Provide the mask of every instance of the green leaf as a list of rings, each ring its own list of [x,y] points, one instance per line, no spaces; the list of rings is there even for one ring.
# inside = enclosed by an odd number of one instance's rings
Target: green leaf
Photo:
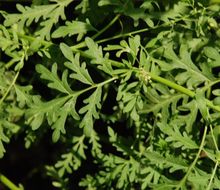
[[[42,124],[44,119],[45,119],[46,114],[48,114],[48,118],[46,118],[50,121],[50,117],[55,117],[51,115],[55,114],[56,117],[60,116],[56,114],[55,113],[60,109],[60,107],[71,97],[63,97],[55,99],[47,102],[43,102],[38,98],[36,98],[36,99],[29,109],[26,111],[25,116],[26,114],[27,123],[31,125],[33,130],[35,130],[39,128]],[[50,123],[52,122],[48,122]],[[53,120],[54,122],[54,119]]]
[[[78,114],[75,109],[75,107],[77,96],[74,96],[69,100],[58,110],[55,111],[58,111],[56,118],[57,117],[53,122],[55,123],[52,126],[53,131],[53,135],[52,136],[53,142],[57,142],[59,140],[61,133],[64,134],[66,133],[65,127],[65,123],[67,119],[67,116],[71,114],[72,116],[75,120],[79,120],[80,118]],[[47,113],[52,115],[53,118],[54,114],[55,113],[49,113],[51,112]],[[49,119],[49,116],[48,117]]]
[[[182,147],[182,149],[197,149],[200,147],[195,143],[197,142],[193,141],[191,137],[184,131],[185,132],[181,133],[177,125],[172,125],[160,123],[158,123],[158,127],[160,128],[161,132],[165,133],[168,137],[165,139],[167,142],[171,142],[174,147],[177,148]]]
[[[17,9],[22,13],[18,14],[8,14],[4,23],[5,26],[10,26],[14,24],[14,23],[18,23],[19,29],[20,30],[24,29],[24,25],[29,26],[34,22],[38,22],[41,17],[43,20],[41,23],[41,29],[36,32],[36,34],[40,36],[41,38],[45,38],[48,40],[50,39],[50,35],[51,29],[52,28],[54,24],[58,22],[60,17],[64,20],[65,19],[66,19],[64,12],[64,8],[73,1],[71,0],[65,0],[61,1],[57,0],[54,0],[55,4],[45,5],[41,5],[30,7],[22,7],[24,6],[17,4]]]
[[[52,82],[48,83],[48,87],[55,89],[63,93],[68,94],[72,93],[72,91],[69,86],[67,80],[68,73],[67,70],[64,71],[62,75],[62,81],[58,76],[57,69],[57,65],[55,62],[52,67],[51,71],[50,71],[44,66],[40,64],[36,65],[36,71],[41,74],[41,78]]]
[[[180,72],[179,71],[175,77],[176,81],[180,83],[182,85],[186,83],[186,86],[190,89],[196,88],[196,87],[204,82],[207,82],[213,79],[213,76],[207,76],[201,72],[201,71],[197,66],[197,65],[192,62],[191,57],[191,53],[190,53],[186,44],[182,44],[180,47],[179,52],[179,56],[176,54],[173,48],[173,44],[169,43],[164,49],[164,56],[167,60],[168,61],[155,60],[161,68],[162,71],[170,72],[171,70],[175,70],[180,69],[180,71],[184,70],[182,71],[184,72]]]
[[[66,133],[65,128],[65,122],[67,118],[68,114],[69,113],[65,110],[60,110],[61,113],[58,118],[52,126],[53,132],[52,138],[53,142],[57,142],[59,140],[61,132],[63,134],[65,134]]]
[[[68,36],[66,35],[70,36],[78,34],[77,40],[81,40],[82,38],[87,32],[92,31],[96,31],[96,30],[91,24],[79,21],[73,21],[71,22],[67,21],[66,24],[66,26],[61,26],[56,30],[52,33],[52,37],[54,38],[58,38]]]
[[[204,91],[203,91],[199,89],[197,89],[195,97],[197,105],[201,114],[202,114],[202,116],[205,120],[206,121],[210,121],[209,109],[208,108],[206,102],[206,100],[205,96]]]
[[[214,60],[219,60],[220,58],[220,54],[219,53],[215,48],[211,47],[205,47],[204,50],[204,54],[208,57]]]
[[[70,78],[76,79],[77,80],[85,84],[91,85],[95,84],[94,83],[91,77],[90,76],[88,71],[86,67],[86,63],[84,61],[80,66],[80,64],[79,60],[80,56],[78,53],[74,56],[76,57],[71,61],[73,62],[67,62],[66,61],[65,66],[68,68],[73,71],[75,72],[71,74],[70,73]]]
[[[93,83],[92,78],[90,76],[88,71],[86,67],[86,63],[84,61],[80,66],[80,55],[81,54],[77,53],[74,58],[73,55],[72,50],[68,46],[63,43],[61,43],[60,47],[62,52],[67,59],[71,61],[72,62],[66,62],[65,65],[68,68],[75,72],[75,73],[70,74],[70,77],[80,81],[80,82],[90,85],[94,84]]]
[[[152,163],[156,164],[160,163],[161,165],[162,163],[165,168],[169,168],[169,172],[171,172],[172,173],[177,171],[180,170],[186,171],[188,169],[188,165],[185,160],[180,157],[178,157],[171,155],[166,155],[166,157],[163,156],[156,152],[154,152],[146,151],[145,154],[146,158],[150,160]]]
[[[80,115],[81,114],[85,114],[80,124],[80,127],[82,127],[86,136],[90,136],[93,129],[94,119],[98,119],[99,117],[99,113],[97,109],[100,109],[101,107],[101,101],[102,89],[101,87],[97,87],[96,89],[88,98],[83,101],[86,105],[79,110]]]
[[[65,44],[66,43],[61,43],[60,46],[60,48],[63,54],[69,61],[73,61],[74,59],[73,53],[70,47]]]
[[[178,102],[183,100],[187,98],[188,97],[183,94],[177,94],[179,93],[174,94],[171,94],[169,90],[166,86],[162,85],[155,84],[154,87],[154,88],[147,87],[147,89],[145,95],[148,100],[148,103],[143,105],[145,106],[143,108],[140,112],[141,114],[152,113],[150,112],[154,113],[155,116],[159,114],[160,113],[162,113],[162,118],[161,118],[164,123],[168,122],[167,121],[171,116],[172,115],[177,113],[178,112],[178,108],[177,106]],[[159,91],[160,93],[160,94],[158,93]]]
[[[103,54],[101,46],[97,46],[99,45],[95,43],[91,38],[87,37],[85,39],[86,46],[87,44],[88,50],[87,49],[86,53],[93,61],[95,63],[99,64],[101,60],[102,61],[103,59]]]
[[[32,87],[31,85],[27,86],[22,86],[16,85],[14,86],[15,88],[16,93],[17,97],[17,101],[19,102],[19,107],[23,108],[26,105],[30,105],[32,102],[32,97],[30,93],[31,89],[32,91]]]
[[[0,157],[1,159],[4,155],[4,154],[6,151],[4,147],[3,142],[9,143],[7,142],[9,142],[9,138],[7,136],[4,132],[3,124],[4,123],[0,122]]]

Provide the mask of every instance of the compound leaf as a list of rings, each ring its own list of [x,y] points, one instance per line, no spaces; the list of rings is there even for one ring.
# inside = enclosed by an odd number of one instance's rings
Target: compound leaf
[[[57,65],[55,62],[52,67],[51,71],[50,71],[44,66],[40,64],[36,65],[36,71],[41,74],[41,78],[52,82],[48,83],[48,87],[55,89],[61,92],[66,94],[70,94],[72,91],[69,86],[67,80],[68,73],[66,69],[62,74],[62,81],[58,76],[57,69]]]
[[[82,37],[89,31],[96,31],[96,30],[91,24],[79,21],[73,21],[71,22],[67,21],[65,26],[61,26],[56,30],[52,33],[52,37],[54,38],[58,38],[68,36],[76,35],[76,34],[78,35],[77,40],[81,40]]]
[[[101,87],[97,87],[95,91],[86,99],[83,101],[86,105],[79,110],[80,115],[81,114],[85,114],[79,126],[83,128],[86,135],[89,136],[91,135],[91,131],[93,130],[93,125],[94,119],[98,119],[99,117],[99,113],[97,109],[100,109],[101,107],[101,105],[100,100],[101,102],[102,89]]]

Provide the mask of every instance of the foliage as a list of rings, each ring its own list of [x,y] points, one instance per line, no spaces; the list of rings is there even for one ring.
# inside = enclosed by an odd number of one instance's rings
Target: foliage
[[[0,158],[7,152],[6,144],[16,137],[24,138],[25,147],[30,149],[41,140],[42,136],[49,133],[53,144],[61,144],[64,148],[56,151],[57,159],[45,164],[45,170],[54,187],[64,190],[71,189],[71,180],[76,180],[79,185],[75,188],[92,189],[210,189],[219,188],[220,181],[219,176],[220,108],[219,73],[220,61],[220,7],[218,1],[177,0],[173,1],[129,0],[82,0],[78,1],[66,0],[35,1],[28,5],[16,4],[16,12],[1,10],[0,39],[1,55],[0,68]],[[81,173],[80,177],[76,178],[76,173]],[[94,171],[86,168],[93,167]]]

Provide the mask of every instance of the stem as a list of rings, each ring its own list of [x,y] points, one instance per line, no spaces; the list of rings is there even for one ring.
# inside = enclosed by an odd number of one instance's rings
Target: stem
[[[176,188],[176,190],[180,189],[186,181],[191,171],[195,166],[196,163],[200,156],[202,150],[204,146],[206,136],[207,132],[207,126],[205,126],[205,127],[201,143],[199,148],[199,152],[198,150],[196,157],[188,169],[187,172],[180,182]]]
[[[154,80],[166,85],[172,88],[189,96],[193,98],[195,95],[196,94],[192,91],[179,85],[161,77],[149,72],[150,73],[148,73],[152,80]],[[126,34],[122,34],[96,42],[96,43],[100,43],[106,41],[107,41],[125,36],[129,36],[130,35],[147,31],[153,28],[147,28],[145,29],[144,29],[132,32]],[[91,59],[93,59],[93,57],[92,57],[86,53],[79,50],[80,49],[75,49],[75,48],[77,45],[71,47],[72,51],[76,53],[78,52],[84,57]],[[215,110],[220,112],[220,108],[219,106],[215,106],[212,102],[207,99],[206,100],[206,104],[211,108]],[[124,67],[124,64],[118,61],[112,60],[109,59],[113,66],[120,67]],[[33,41],[35,38],[28,36],[19,34],[19,36],[20,36],[28,40],[29,40]],[[42,44],[46,46],[49,46],[53,44],[52,42],[42,41]],[[160,27],[164,26],[163,24],[158,27]],[[170,25],[166,23],[164,23],[167,25]],[[218,80],[216,83],[219,82]],[[83,47],[85,46],[80,46]],[[1,100],[0,103],[1,105]]]
[[[92,35],[92,39],[94,39],[101,35],[103,33],[109,28],[119,19],[120,15],[119,13],[118,15],[116,15],[112,21],[105,27],[96,34],[93,36]]]
[[[218,165],[219,162],[217,161],[216,163],[213,171],[208,185],[206,189],[206,190],[210,190],[211,188],[212,182],[214,178]]]
[[[104,85],[113,81],[119,78],[116,76],[114,77],[113,77],[109,79],[97,84],[93,84],[93,85],[89,87],[84,89],[77,92],[77,96],[78,96],[86,92],[95,88],[104,86]],[[74,97],[76,94],[73,94]]]
[[[0,181],[7,187],[11,190],[21,190],[24,189],[17,186],[5,176],[4,175],[0,173]]]
[[[91,37],[93,39],[97,38],[99,36],[103,33],[109,28],[117,21],[120,16],[119,14],[117,15],[116,15],[112,21],[106,26],[97,33]],[[77,49],[81,48],[86,47],[86,45],[85,41],[82,42],[76,45],[72,46],[71,45],[71,49]]]
[[[154,80],[166,85],[172,88],[189,96],[193,98],[195,95],[196,94],[192,91],[179,85],[161,77],[156,75],[152,73],[148,73],[150,77]],[[151,28],[147,28],[131,32],[125,33],[126,34],[121,34],[108,38],[98,41],[95,43],[100,43],[123,37],[128,36],[134,35],[135,34],[144,32],[161,27],[169,26],[173,22],[168,22]],[[81,51],[78,49],[76,48],[81,48],[86,46],[86,44],[79,44],[77,45],[71,47],[71,48],[74,53],[78,52],[84,57],[91,59],[93,59],[93,57],[92,57],[86,53]],[[93,37],[93,38],[98,36],[104,32],[106,30],[119,18],[119,15],[116,15],[112,22],[111,22],[97,34],[94,36]],[[215,106],[212,102],[207,99],[206,100],[206,104],[211,108],[215,110],[220,112],[220,108],[219,106]],[[109,59],[113,66],[120,67],[124,67],[124,64],[118,61],[111,60]],[[35,40],[35,38],[30,36],[22,35],[24,34],[19,34],[19,36],[26,39],[31,41]],[[54,44],[51,42],[45,41],[41,41],[42,45],[49,46]],[[1,101],[0,103],[1,105]]]
[[[94,57],[90,55],[89,54],[82,51],[78,49],[73,49],[72,47],[72,51],[75,53],[80,53],[81,56],[89,59],[94,59]],[[113,60],[108,59],[108,61],[110,61],[111,62],[113,66],[120,67],[124,67],[124,64],[120,62]]]
[[[178,91],[187,95],[192,98],[196,97],[195,96],[195,92],[192,91],[175,83],[170,81],[166,79],[149,72],[148,74],[151,78],[151,79],[166,85]],[[205,102],[207,105],[208,106],[213,109],[219,112],[220,112],[220,107],[213,104],[211,100],[206,99]]]
[[[211,134],[213,141],[214,144],[217,152],[219,151],[219,149],[214,135],[212,125],[210,125]]]
[[[0,105],[1,105],[7,96],[11,89],[15,83],[19,75],[19,71],[18,71],[15,76],[12,82],[5,93],[4,94],[2,98],[0,100]]]
[[[29,41],[33,41],[36,40],[36,37],[29,36],[19,33],[18,32],[18,36]],[[40,40],[41,44],[47,47],[52,46],[50,45],[54,45],[54,43],[44,40]]]
[[[2,98],[0,100],[0,106],[6,98],[9,93],[11,89],[14,85],[19,75],[20,71],[21,68],[19,68],[13,80],[7,90],[4,94]],[[22,63],[21,64],[23,65],[25,57],[25,53],[24,52],[19,63],[18,64]]]
[[[177,84],[166,79],[161,77],[149,72],[148,74],[151,78],[151,79],[164,84],[174,89],[187,95],[193,98],[195,95],[196,94],[192,91]]]

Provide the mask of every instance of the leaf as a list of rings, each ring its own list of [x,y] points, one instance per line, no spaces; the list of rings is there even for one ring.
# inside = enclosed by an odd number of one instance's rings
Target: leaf
[[[207,185],[210,179],[210,175],[204,171],[201,170],[197,168],[196,167],[195,172],[191,173],[188,178],[188,179],[192,185],[196,187],[196,189],[206,189],[207,187]]]
[[[120,5],[123,4],[119,1],[115,0],[100,0],[98,4],[100,6],[113,5]]]
[[[103,51],[101,46],[98,46],[98,44],[94,42],[91,38],[87,37],[85,39],[85,42],[88,48],[89,49],[85,51],[86,57],[90,58],[91,59],[91,63],[94,64],[98,65],[97,68],[112,76],[113,71],[112,66],[121,67],[124,65],[119,62],[109,59],[109,54],[107,53],[104,55]]]
[[[77,54],[76,54],[74,59],[71,64],[71,62],[67,62],[66,61],[65,66],[75,72],[71,74],[70,73],[70,78],[76,79],[77,80],[85,84],[91,85],[95,84],[94,83],[91,77],[90,76],[88,71],[86,67],[86,63],[84,61],[80,66],[79,60],[79,56],[81,55]]]
[[[51,177],[52,177],[53,181],[52,184],[55,188],[56,187],[63,189],[66,189],[68,185],[68,178],[64,178],[64,176],[60,176],[59,172],[58,172],[54,166],[47,166],[45,167],[47,175]]]
[[[101,108],[101,105],[100,100],[101,102],[102,89],[101,87],[97,87],[95,91],[86,99],[83,101],[86,105],[79,110],[80,115],[81,114],[85,114],[80,124],[80,127],[84,129],[84,133],[86,136],[90,136],[93,129],[93,125],[94,119],[98,119],[99,117],[99,112],[96,110]]]
[[[180,157],[172,156],[174,155],[169,155],[169,154],[165,157],[160,154],[156,152],[145,151],[145,157],[151,161],[152,163],[157,164],[163,164],[164,169],[165,168],[169,168],[169,172],[172,173],[177,171],[180,170],[186,171],[188,169],[188,165],[185,160]]]
[[[69,86],[67,81],[67,77],[68,73],[67,70],[64,71],[62,75],[62,80],[58,77],[57,70],[57,65],[55,62],[52,67],[51,72],[44,66],[40,64],[36,65],[36,71],[41,74],[41,78],[52,82],[48,83],[48,87],[55,89],[63,93],[68,94],[72,93],[72,91]]]
[[[215,48],[211,47],[205,47],[204,50],[204,54],[208,57],[214,60],[219,60],[220,58],[220,54],[219,53]]]
[[[141,171],[141,175],[143,175],[142,181],[143,180],[141,187],[141,189],[146,189],[149,185],[153,183],[154,184],[158,184],[159,180],[161,176],[161,174],[155,169],[157,168],[149,167],[142,167],[140,173]]]
[[[194,128],[193,128],[195,125],[197,116],[199,109],[195,100],[190,101],[192,102],[185,103],[181,106],[179,107],[180,113],[181,111],[186,112],[188,112],[188,114],[179,115],[171,122],[174,123],[178,123],[182,125],[183,127],[185,123],[186,131],[189,133],[193,132]]]
[[[15,88],[16,93],[17,97],[17,101],[19,102],[19,107],[23,108],[26,105],[30,105],[32,102],[32,97],[30,93],[31,89],[32,91],[32,87],[31,85],[27,86],[22,86],[16,85],[14,86]]]
[[[173,115],[177,113],[178,113],[178,109],[177,105],[179,101],[181,101],[188,98],[183,94],[175,93],[177,94],[171,94],[169,90],[166,86],[162,85],[155,84],[154,87],[154,88],[147,87],[147,89],[145,95],[148,100],[148,103],[144,105],[143,109],[138,112],[141,114],[152,113],[156,116],[160,113],[162,114],[162,118],[161,118],[164,123],[166,123],[169,118]],[[158,92],[158,91],[161,93],[160,95]]]
[[[78,95],[77,92],[74,96],[70,97],[68,96],[54,99],[50,101],[44,102],[43,102],[39,100],[33,104],[31,106],[25,113],[27,121],[27,124],[31,125],[32,129],[35,130],[39,128],[42,124],[46,117],[47,120],[49,125],[51,125],[52,129],[54,130],[53,133],[52,138],[54,142],[57,142],[60,137],[61,133],[65,135],[65,123],[68,115],[72,115],[72,116],[75,120],[79,120],[79,116],[76,111],[75,108],[76,100]]]
[[[201,113],[203,118],[207,121],[211,121],[210,120],[209,110],[206,103],[206,99],[203,91],[199,89],[196,90],[196,94],[195,96],[196,102],[200,112]]]
[[[196,143],[196,142],[191,139],[185,131],[181,134],[180,130],[179,130],[178,126],[173,124],[173,126],[166,124],[158,123],[158,127],[159,127],[161,131],[167,135],[169,136],[165,139],[167,142],[171,142],[175,148],[183,147],[181,148],[183,149],[198,149],[199,147]]]
[[[64,12],[64,8],[73,1],[71,0],[64,0],[62,1],[56,0],[54,2],[56,3],[52,4],[46,5],[41,5],[30,7],[22,7],[24,6],[17,4],[17,9],[22,13],[18,14],[8,14],[4,23],[5,26],[10,26],[14,24],[14,23],[18,23],[19,27],[19,30],[23,29],[25,25],[30,26],[32,22],[38,22],[41,17],[43,20],[41,23],[41,29],[36,32],[36,34],[40,36],[42,38],[46,38],[48,41],[50,38],[50,31],[54,24],[58,22],[60,17],[64,20],[66,18]]]
[[[79,9],[83,9],[81,11],[83,14],[88,10],[90,6],[88,5],[90,5],[89,0],[82,0],[76,7],[77,11]]]
[[[60,110],[61,113],[58,118],[52,126],[53,132],[52,138],[53,142],[57,142],[59,140],[61,132],[63,134],[65,134],[66,133],[65,128],[65,122],[67,118],[68,114],[69,113],[65,110]]]
[[[116,52],[116,56],[118,57],[121,57],[122,53],[130,54],[132,57],[134,59],[130,61],[133,62],[136,58],[138,51],[139,53],[140,41],[140,37],[141,36],[137,35],[133,37],[131,37],[128,39],[128,43],[124,40],[123,39],[120,43],[120,45],[109,45],[105,48],[103,49],[106,50],[110,51],[115,50],[119,50]]]
[[[100,64],[103,59],[103,54],[101,46],[97,46],[99,45],[95,43],[91,38],[87,37],[85,39],[86,46],[87,44],[88,50],[86,52],[87,55],[92,59],[94,63],[99,64]]]
[[[116,142],[117,138],[117,135],[116,134],[111,127],[108,127],[108,133],[110,137],[111,138],[109,138],[111,142]]]
[[[182,72],[178,72],[176,76],[175,77],[176,81],[180,83],[182,85],[186,83],[187,84],[187,88],[192,89],[205,82],[209,81],[213,79],[213,76],[207,76],[203,74],[197,66],[193,63],[191,59],[191,55],[187,47],[187,45],[183,44],[180,47],[179,52],[179,56],[174,52],[172,43],[169,43],[164,50],[164,57],[168,61],[156,60],[155,60],[161,68],[162,71],[168,71],[180,69],[184,71]]]
[[[92,130],[90,134],[90,138],[89,141],[92,145],[92,154],[94,157],[103,158],[104,154],[102,152],[102,146],[99,141],[100,141],[100,137],[99,137],[98,133],[95,132],[95,130]]]
[[[74,96],[69,100],[59,109],[56,117],[57,117],[53,122],[55,123],[52,126],[53,131],[53,135],[52,136],[53,142],[57,142],[59,140],[61,133],[64,134],[66,133],[65,127],[65,123],[67,118],[67,116],[71,114],[72,116],[75,120],[79,120],[80,118],[78,114],[75,109],[75,107],[77,96]],[[48,114],[53,115],[54,115],[54,113],[48,112]],[[49,119],[49,116],[48,117]]]
[[[4,147],[3,142],[4,142],[8,143],[9,141],[9,139],[6,135],[3,130],[3,124],[4,123],[0,122],[0,157],[1,159],[4,155],[4,154],[6,151]]]
[[[56,112],[69,98],[70,97],[63,97],[55,99],[54,99],[50,101],[46,102],[42,102],[38,97],[27,111],[25,114],[26,115],[27,123],[31,125],[33,130],[35,130],[39,128],[43,122],[44,118],[45,118],[46,114],[51,113],[48,115],[50,115]]]
[[[65,65],[68,68],[75,72],[75,73],[70,74],[70,77],[80,81],[80,82],[90,85],[94,84],[90,76],[86,67],[86,63],[84,62],[80,65],[79,59],[81,54],[77,53],[74,58],[73,55],[72,51],[68,46],[63,43],[61,43],[60,47],[62,52],[67,59],[72,62],[66,62]]]
[[[81,40],[81,39],[87,32],[92,31],[96,31],[96,29],[89,23],[87,23],[79,21],[73,21],[71,22],[67,21],[65,26],[61,26],[56,30],[52,33],[52,37],[54,38],[58,38],[68,36],[66,35],[70,36],[78,34],[77,40]]]
[[[81,158],[86,159],[85,150],[87,147],[84,143],[85,137],[85,135],[83,135],[79,137],[75,136],[77,137],[73,137],[72,143],[74,144],[73,148],[74,152],[75,150]]]
[[[74,59],[73,53],[70,47],[65,44],[66,43],[61,43],[60,46],[60,48],[63,54],[68,60],[72,62]]]

